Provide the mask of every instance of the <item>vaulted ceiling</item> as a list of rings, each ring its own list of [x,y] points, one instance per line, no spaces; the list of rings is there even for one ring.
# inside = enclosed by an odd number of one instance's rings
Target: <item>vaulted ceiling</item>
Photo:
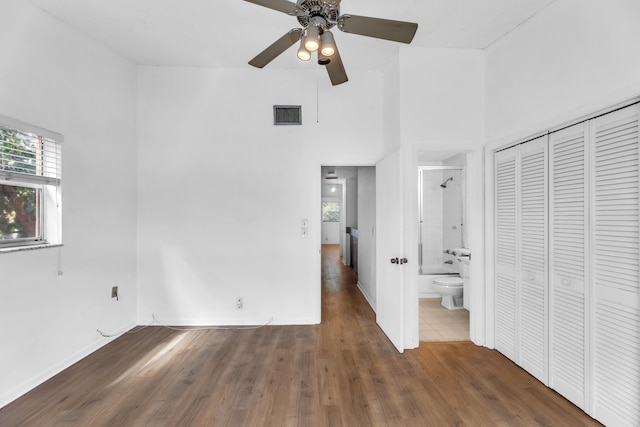
[[[103,44],[136,64],[166,66],[225,67],[249,67],[246,62],[289,30],[300,26],[294,17],[241,0],[28,0],[61,21]],[[341,13],[416,22],[419,26],[412,46],[482,49],[486,48],[557,0],[342,0]],[[343,61],[349,70],[380,70],[399,48],[398,43],[334,31]],[[302,68],[315,66],[298,60],[292,47],[266,67],[273,68]]]

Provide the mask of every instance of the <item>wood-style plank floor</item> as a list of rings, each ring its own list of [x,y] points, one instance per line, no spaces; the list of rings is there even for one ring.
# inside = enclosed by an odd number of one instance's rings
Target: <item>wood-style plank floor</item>
[[[323,250],[322,283],[322,324],[315,326],[272,326],[251,330],[176,331],[160,327],[152,327],[121,337],[0,410],[0,426],[358,426],[595,426],[600,425],[553,391],[547,388],[498,353],[469,343],[421,343],[420,348],[399,355],[376,324],[375,315],[357,288],[355,274],[339,262],[336,246],[325,246]]]

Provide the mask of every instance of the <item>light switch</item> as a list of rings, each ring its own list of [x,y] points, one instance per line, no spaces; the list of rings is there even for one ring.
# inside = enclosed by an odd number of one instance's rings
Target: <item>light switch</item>
[[[308,228],[308,220],[306,219],[302,219],[301,222],[301,227],[304,228]]]
[[[306,219],[302,219],[301,222],[301,238],[308,238],[308,220]]]

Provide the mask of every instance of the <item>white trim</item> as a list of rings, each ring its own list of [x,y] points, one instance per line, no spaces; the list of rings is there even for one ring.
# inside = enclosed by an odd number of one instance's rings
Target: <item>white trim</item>
[[[488,348],[495,349],[495,285],[494,281],[495,273],[495,186],[494,178],[495,168],[495,155],[496,149],[490,149],[487,147],[485,154],[485,228],[485,281],[486,285],[485,292],[485,329],[485,344]]]
[[[422,165],[424,166],[418,166],[418,170],[420,171],[427,170],[461,170],[465,169],[465,165],[442,166],[440,166]],[[468,154],[468,151],[462,151],[458,154]]]
[[[358,289],[360,290],[365,299],[368,303],[374,312],[375,314],[376,310],[376,306],[375,303],[371,297],[368,294],[365,289],[360,282],[358,280],[357,285]]]
[[[14,246],[3,248],[0,245],[0,253],[6,253],[26,251],[62,247],[63,245],[59,243],[45,243],[23,244],[21,245],[14,241]]]
[[[507,148],[541,136],[549,132],[553,132],[558,130],[612,111],[640,101],[640,83],[620,92],[617,92],[608,96],[600,98],[570,110],[554,118],[542,121],[506,136],[500,137],[492,141],[488,141],[486,145],[486,149],[492,152]]]
[[[419,295],[419,299],[435,299],[442,298],[442,295],[438,293],[430,292],[420,292]]]
[[[486,295],[487,284],[485,274],[485,241],[486,237],[484,227],[484,204],[486,187],[484,177],[485,166],[483,147],[467,154],[466,176],[467,184],[467,245],[471,252],[471,259],[469,273],[470,286],[468,286],[470,297],[468,304],[470,315],[470,339],[475,345],[487,346],[487,330],[486,319],[487,315],[486,300]]]
[[[62,134],[52,131],[12,118],[6,116],[0,115],[0,126],[3,126],[29,133],[36,134],[40,136],[55,140],[58,144],[64,142],[64,138]]]
[[[0,409],[32,390],[66,369],[118,338],[117,336],[111,338],[102,338],[98,339],[86,347],[59,362],[50,368],[43,371],[14,388],[0,396]],[[135,322],[129,322],[122,327],[117,329],[128,331],[132,329],[136,326]]]
[[[456,154],[466,154],[466,164],[462,167],[466,172],[467,198],[466,202],[467,218],[467,243],[472,254],[472,261],[470,265],[470,281],[471,279],[469,308],[470,316],[470,340],[475,344],[481,346],[487,346],[487,340],[494,338],[486,336],[490,332],[486,320],[487,315],[494,312],[488,308],[489,299],[484,296],[488,289],[485,271],[485,253],[488,247],[485,243],[486,239],[484,227],[486,220],[485,214],[486,187],[485,182],[493,182],[485,178],[486,171],[485,160],[486,151],[484,147],[479,147],[472,149],[465,149],[455,150]],[[409,214],[415,217],[408,225],[414,231],[410,232],[412,239],[412,258],[417,260],[418,254],[418,193],[416,185],[415,197],[415,203],[407,204],[410,208]],[[424,296],[419,294],[417,282],[418,275],[417,268],[415,274],[408,290],[411,301]],[[416,184],[418,171],[423,168],[432,169],[438,165],[418,165],[418,152],[422,151],[419,146],[414,146],[414,161],[413,168],[416,172]],[[441,169],[460,169],[460,164],[450,166],[440,166]],[[418,340],[419,331],[415,331],[415,335]]]
[[[234,327],[258,327],[290,325],[313,325],[320,324],[312,316],[302,317],[279,317],[266,315],[249,317],[240,319],[236,318],[195,317],[191,318],[185,317],[175,317],[165,316],[161,314],[154,314],[159,326],[169,326],[190,328],[207,327],[225,329],[231,329]]]

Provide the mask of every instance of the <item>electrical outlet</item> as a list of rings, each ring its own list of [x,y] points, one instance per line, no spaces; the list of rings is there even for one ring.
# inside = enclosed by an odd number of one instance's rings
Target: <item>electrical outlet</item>
[[[118,286],[113,286],[111,290],[111,298],[116,298],[116,300],[119,300],[118,293]]]
[[[241,297],[237,297],[236,300],[236,308],[238,309],[242,309],[243,305],[243,298]]]

